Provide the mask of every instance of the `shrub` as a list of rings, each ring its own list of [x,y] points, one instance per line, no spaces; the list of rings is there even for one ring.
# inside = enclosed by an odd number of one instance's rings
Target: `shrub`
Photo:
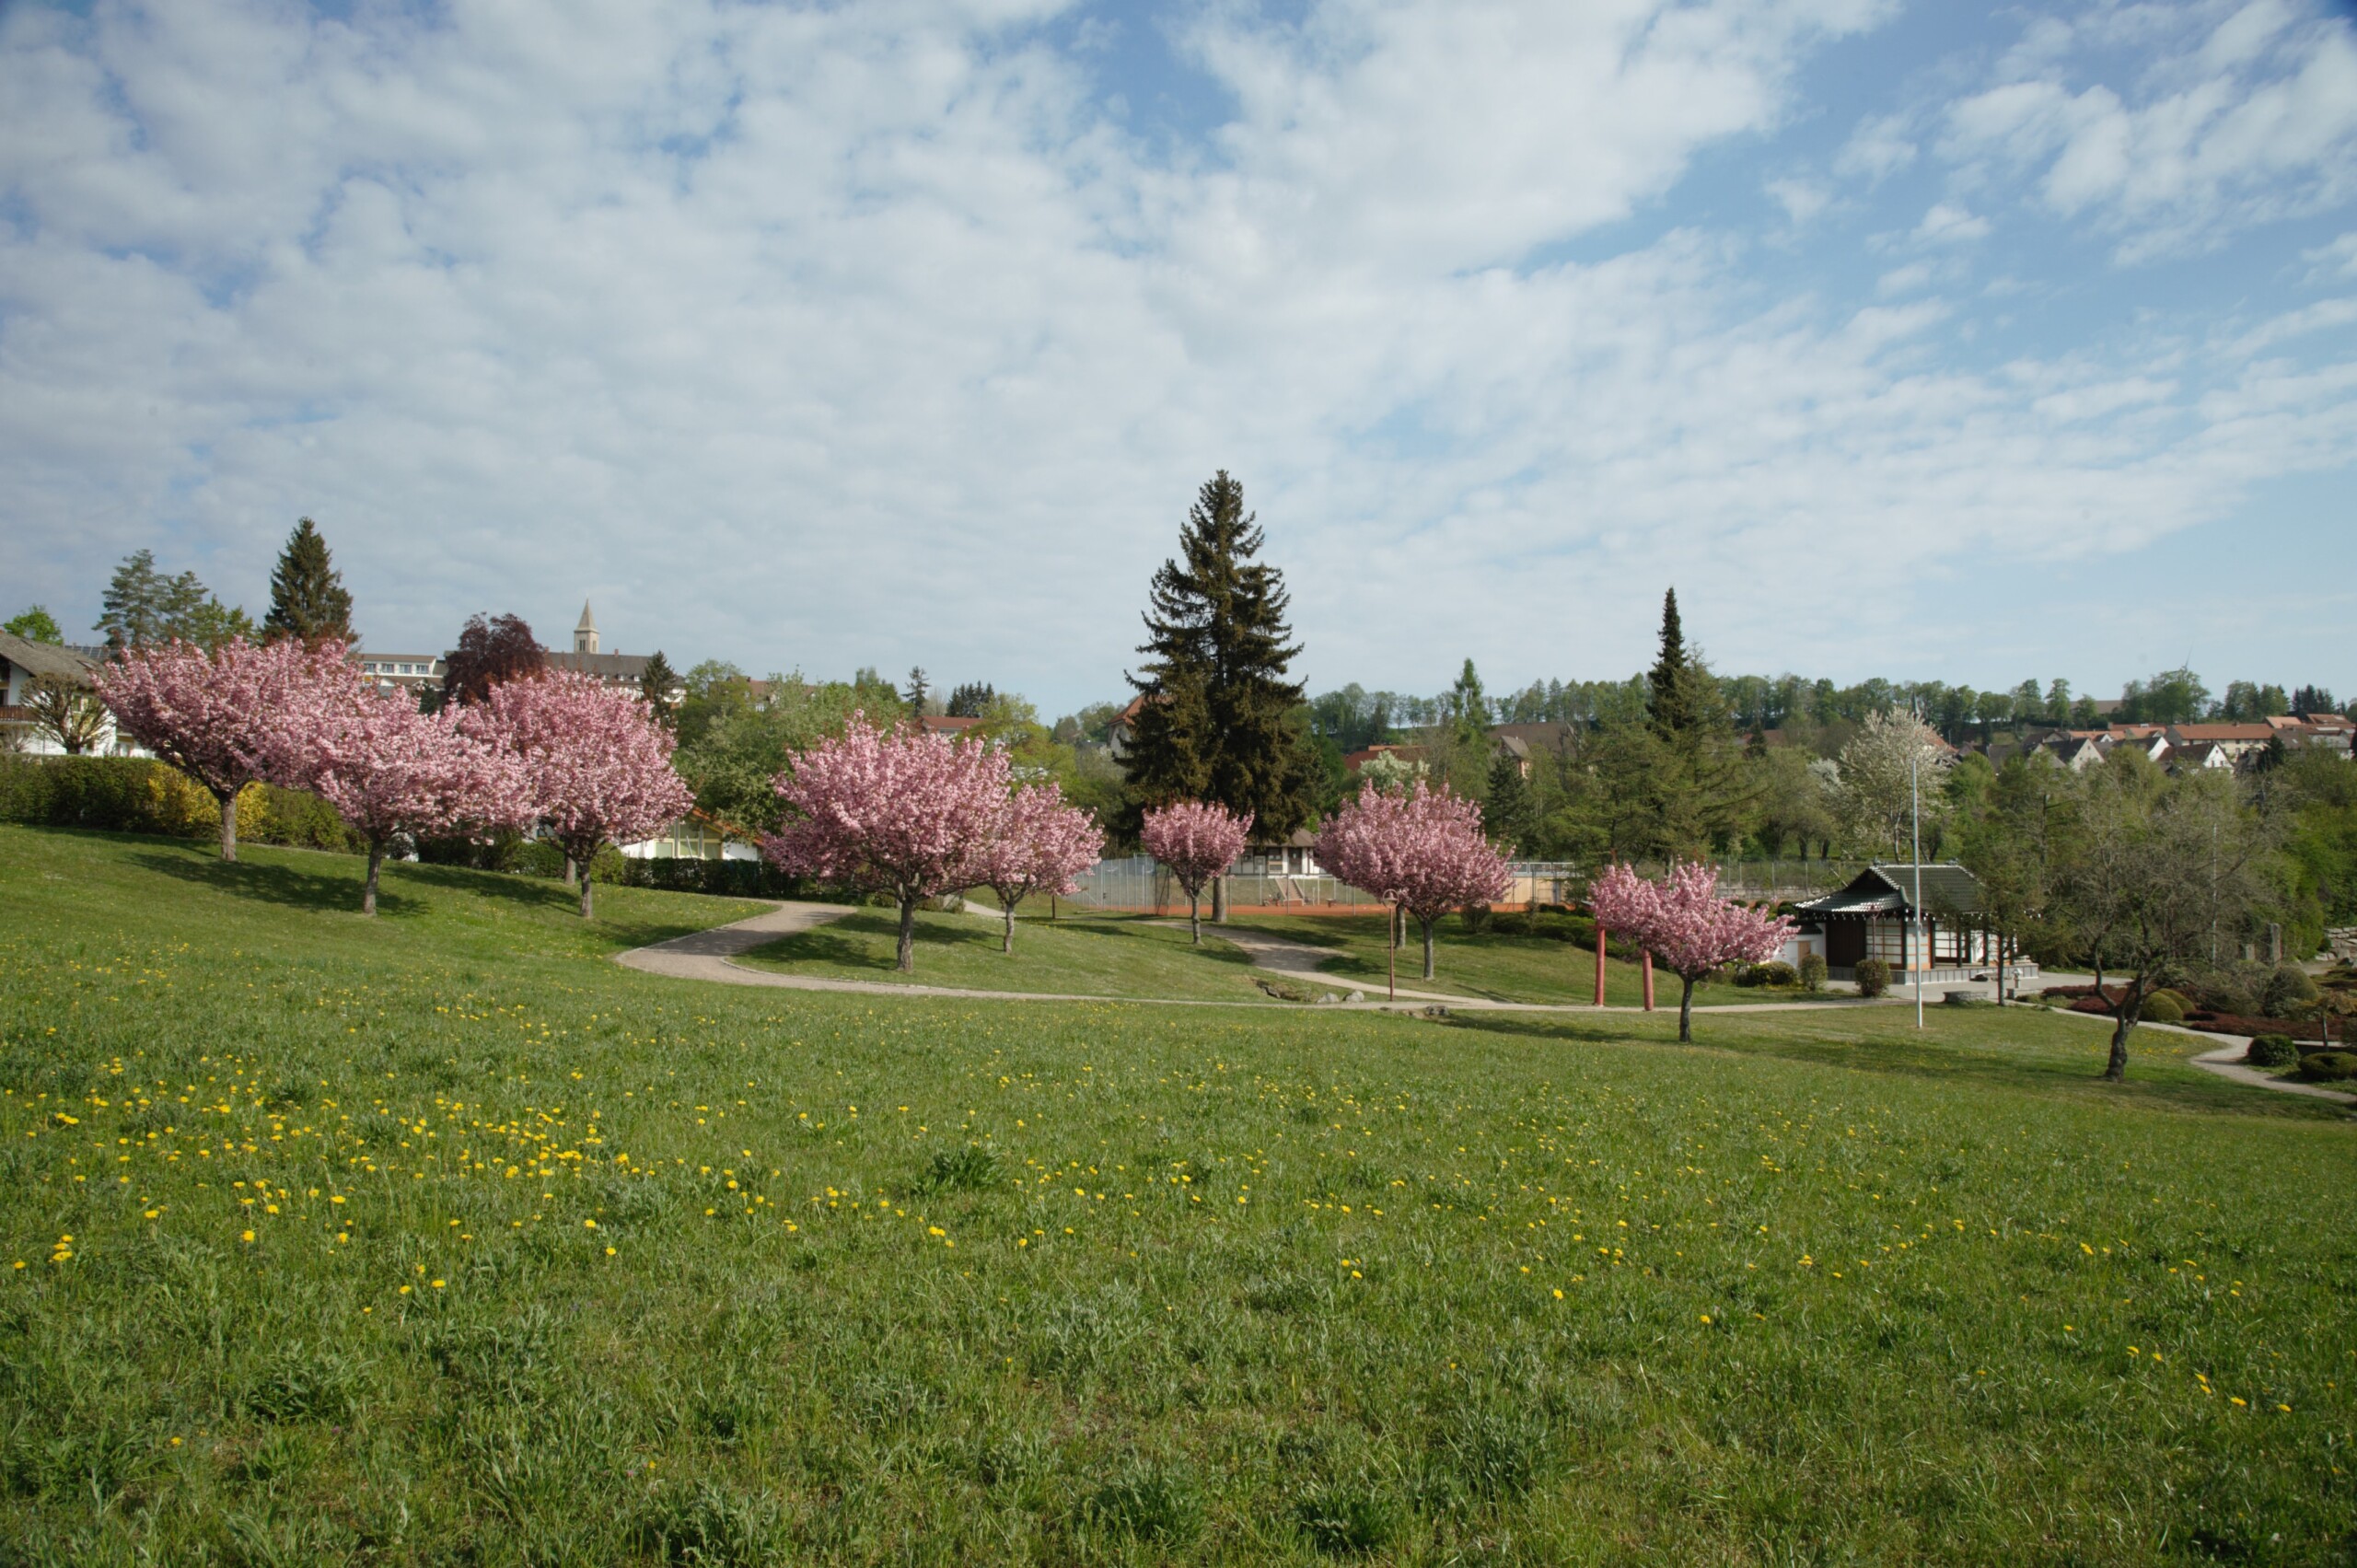
[[[2163,990],[2153,993],[2145,999],[2139,1012],[2140,1020],[2159,1024],[2177,1024],[2183,1022],[2187,1010],[2178,997],[2173,992]]]
[[[2264,1014],[2273,1017],[2293,1017],[2318,999],[2320,993],[2313,979],[2295,965],[2284,964],[2275,968],[2262,990],[2261,999]]]
[[[1852,972],[1861,997],[1878,997],[1887,993],[1891,981],[1891,969],[1886,961],[1875,958],[1860,960]]]
[[[1508,912],[1492,914],[1488,922],[1488,929],[1500,935],[1526,936],[1533,934],[1532,917],[1525,913]]]
[[[2315,1083],[2337,1083],[2357,1079],[2357,1051],[2337,1050],[2315,1051],[2300,1057],[2297,1075],[2301,1081]]]
[[[2279,1068],[2293,1065],[2299,1059],[2297,1048],[2290,1037],[2280,1034],[2261,1034],[2251,1040],[2244,1059],[2248,1063],[2261,1067]]]
[[[1804,990],[1813,993],[1822,991],[1828,978],[1828,964],[1823,955],[1811,951],[1802,954],[1796,971],[1797,981]]]
[[[1747,966],[1736,974],[1736,983],[1740,986],[1763,987],[1791,987],[1798,983],[1798,974],[1794,966],[1778,960]]]

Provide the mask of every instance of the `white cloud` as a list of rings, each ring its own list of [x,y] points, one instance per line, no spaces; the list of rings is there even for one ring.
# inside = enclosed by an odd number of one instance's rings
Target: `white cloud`
[[[1933,278],[1933,268],[1927,262],[1915,262],[1885,272],[1876,281],[1876,294],[1884,297],[1915,292],[1928,285]]]
[[[1920,241],[1939,244],[1971,241],[1985,238],[1991,229],[1987,220],[1954,204],[1940,202],[1930,208],[1914,232],[1914,238]]]
[[[1919,154],[1906,115],[1874,116],[1861,122],[1836,156],[1833,167],[1837,174],[1877,183],[1911,164]]]
[[[2258,0],[2160,57],[2135,82],[2097,82],[2074,91],[2061,60],[2026,79],[2006,81],[1949,105],[1942,151],[1962,164],[1990,162],[2036,171],[2044,205],[2063,216],[2089,216],[2122,235],[2119,256],[2134,261],[2178,249],[2200,249],[2242,226],[2331,206],[2357,192],[2357,41],[2345,22],[2299,19],[2275,0]]]
[[[2303,250],[2302,259],[2312,264],[2305,281],[2314,283],[2335,277],[2344,278],[2357,276],[2357,231],[2341,236],[2326,245]]]
[[[1831,192],[1817,181],[1788,178],[1771,180],[1764,187],[1765,192],[1782,207],[1792,223],[1802,226],[1825,210],[1831,199]]]
[[[1824,562],[1840,561],[1867,630],[1912,619],[1908,539],[2024,562],[2128,546],[2217,514],[2253,475],[2347,460],[2349,389],[2313,367],[2165,376],[2141,343],[2024,380],[1945,355],[1958,316],[1900,268],[1878,305],[1768,288],[1743,236],[1684,226],[1573,264],[1549,249],[1664,202],[1704,149],[1759,141],[1792,116],[1794,72],[1827,38],[1882,16],[1865,4],[1736,0],[1669,9],[1629,0],[1546,10],[1322,5],[1293,29],[1209,13],[1187,45],[1241,106],[1213,145],[1165,156],[1132,144],[1098,109],[1088,70],[991,6],[610,7],[563,25],[498,6],[458,3],[430,25],[365,6],[343,22],[231,0],[99,7],[86,20],[20,8],[0,18],[0,180],[18,221],[0,234],[0,524],[25,597],[89,602],[111,561],[144,544],[250,601],[297,512],[326,526],[373,640],[434,646],[471,610],[520,609],[552,633],[592,595],[612,645],[840,673],[857,662],[984,677],[1062,704],[1117,691],[1144,582],[1213,467],[1243,476],[1294,587],[1313,678],[1422,684],[1452,649],[1527,665],[1532,621],[1581,627],[1564,662],[1625,664],[1667,578],[1709,612],[1724,657],[1791,658],[1791,602],[1822,595]],[[2145,377],[2151,423],[2040,404]],[[1905,167],[1859,152],[1849,173]]]

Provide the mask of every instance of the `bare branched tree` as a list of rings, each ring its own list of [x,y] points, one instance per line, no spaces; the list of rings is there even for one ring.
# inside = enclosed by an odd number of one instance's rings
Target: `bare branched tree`
[[[109,719],[108,712],[89,687],[45,674],[33,680],[26,690],[26,705],[31,712],[36,729],[56,742],[67,755],[80,755],[96,749],[105,739]]]
[[[2124,1079],[2129,1040],[2146,1001],[2176,971],[2203,960],[2216,929],[2240,930],[2268,891],[2258,868],[2262,846],[2257,828],[2237,800],[2234,780],[2195,772],[2172,781],[2130,752],[2082,774],[2066,807],[2070,824],[2059,840],[2049,912],[2094,969],[2096,986],[2116,1023],[2104,1079]]]

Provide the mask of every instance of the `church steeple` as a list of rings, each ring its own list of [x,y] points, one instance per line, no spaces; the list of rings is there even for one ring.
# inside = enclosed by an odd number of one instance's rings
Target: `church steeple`
[[[589,603],[586,598],[584,608],[574,634],[574,650],[576,654],[594,655],[599,651],[599,635]]]

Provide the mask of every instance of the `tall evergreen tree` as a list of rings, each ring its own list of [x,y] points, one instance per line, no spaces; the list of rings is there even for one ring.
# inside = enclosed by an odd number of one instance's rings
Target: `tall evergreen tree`
[[[922,667],[912,667],[909,673],[906,685],[901,693],[902,701],[911,714],[921,717],[926,713],[928,700],[931,694],[926,673]]]
[[[1534,827],[1531,795],[1520,761],[1501,749],[1491,766],[1482,817],[1489,838],[1504,853],[1528,853],[1533,838]]]
[[[242,609],[226,606],[208,591],[192,570],[168,578],[156,569],[153,552],[143,549],[127,557],[114,573],[102,597],[102,616],[93,628],[106,633],[109,646],[117,649],[168,642],[177,638],[212,648],[232,637],[252,637],[256,629]]]
[[[1298,652],[1284,619],[1290,601],[1279,569],[1255,561],[1265,537],[1255,517],[1244,513],[1242,486],[1223,470],[1202,485],[1181,534],[1179,559],[1167,561],[1152,580],[1142,670],[1127,678],[1142,698],[1123,760],[1131,797],[1127,826],[1133,831],[1142,810],[1182,799],[1204,799],[1254,816],[1257,833],[1285,833],[1305,823],[1315,806],[1315,758],[1288,715],[1303,700],[1303,686],[1284,679]]]
[[[669,665],[663,652],[658,649],[650,656],[643,670],[640,684],[640,693],[659,723],[668,726],[671,725],[676,705],[672,694],[683,686],[680,679]]]
[[[329,549],[312,519],[300,517],[282,552],[272,576],[272,604],[261,627],[266,639],[273,642],[292,637],[312,646],[330,638],[350,644],[357,640],[351,624],[352,598],[332,565]]]
[[[946,704],[946,716],[974,718],[983,716],[996,697],[994,688],[988,682],[965,682],[954,688]]]
[[[1692,738],[1700,718],[1693,668],[1685,647],[1674,587],[1666,592],[1660,632],[1659,655],[1649,677],[1648,714],[1655,732],[1666,741],[1678,742]]]

